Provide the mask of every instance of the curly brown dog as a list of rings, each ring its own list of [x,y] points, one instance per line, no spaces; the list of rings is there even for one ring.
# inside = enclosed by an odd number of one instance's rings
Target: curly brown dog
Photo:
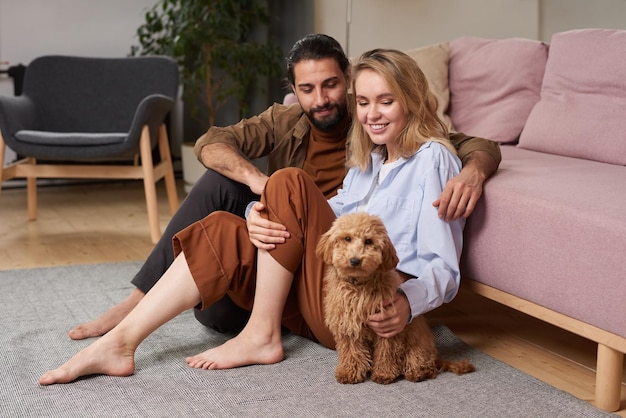
[[[392,383],[401,376],[410,381],[415,382],[436,377],[440,372],[451,371],[460,374],[471,372],[475,369],[469,361],[450,362],[439,359],[433,335],[423,316],[417,317],[400,333],[390,338],[379,337],[365,323],[368,316],[383,310],[384,303],[392,299],[402,280],[395,269],[398,260],[394,247],[380,218],[364,213],[357,213],[342,216],[336,219],[329,231],[322,235],[316,249],[317,254],[328,266],[325,277],[326,295],[324,300],[325,322],[335,338],[339,362],[335,372],[338,383],[351,384],[363,382],[371,371],[372,381],[382,384]]]

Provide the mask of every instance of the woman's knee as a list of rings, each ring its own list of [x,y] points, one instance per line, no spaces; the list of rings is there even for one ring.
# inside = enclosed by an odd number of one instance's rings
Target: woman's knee
[[[294,167],[288,167],[277,170],[269,177],[268,184],[273,183],[281,184],[287,181],[293,181],[293,179],[297,179],[303,176],[308,177],[305,171],[300,168]]]
[[[270,176],[265,188],[265,195],[271,194],[270,195],[276,194],[283,196],[287,191],[287,194],[297,193],[300,194],[309,189],[317,189],[317,186],[312,178],[302,169],[294,167],[289,167],[278,170]]]

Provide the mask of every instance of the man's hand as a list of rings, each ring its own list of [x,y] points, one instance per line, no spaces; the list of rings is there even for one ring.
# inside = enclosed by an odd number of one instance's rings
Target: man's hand
[[[483,182],[475,168],[469,167],[464,167],[462,171],[458,175],[447,182],[443,191],[440,196],[432,205],[438,208],[438,217],[446,221],[453,221],[461,217],[467,218],[473,211],[482,194],[482,188]]]
[[[258,175],[251,176],[247,183],[249,186],[252,192],[258,195],[261,195],[269,178],[269,177],[263,174],[256,174]]]
[[[240,151],[230,144],[223,143],[205,144],[200,151],[200,160],[204,166],[217,172],[230,179],[249,186],[252,192],[258,195],[261,194],[269,177],[257,168],[252,162],[246,159]]]
[[[377,313],[368,317],[365,324],[370,327],[378,336],[385,338],[389,338],[394,336],[401,332],[406,326],[411,313],[408,300],[403,293],[398,292],[391,301],[384,306],[383,312]]]
[[[463,161],[463,167],[459,175],[449,180],[445,186],[441,195],[437,200],[433,202],[433,206],[438,207],[438,216],[446,221],[452,221],[462,217],[466,218],[470,216],[482,194],[484,182],[497,170],[497,165],[493,158],[487,153],[482,151],[476,151],[469,154],[467,158]]]
[[[258,202],[253,205],[253,206],[247,219],[247,226],[250,240],[258,249],[269,250],[274,249],[277,244],[284,243],[285,241],[290,235],[285,226],[281,224],[269,221],[261,215],[265,211],[265,207],[262,203]]]

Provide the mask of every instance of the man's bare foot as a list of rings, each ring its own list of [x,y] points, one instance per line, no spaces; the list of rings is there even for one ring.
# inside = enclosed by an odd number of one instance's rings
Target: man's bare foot
[[[284,359],[284,353],[280,331],[277,338],[275,335],[268,337],[262,337],[254,333],[248,332],[244,329],[242,333],[218,347],[206,351],[191,357],[186,358],[187,364],[191,367],[201,369],[207,369],[211,370],[232,368],[255,364],[272,364],[280,362]]]
[[[115,305],[108,310],[93,321],[80,324],[76,326],[68,332],[69,337],[74,340],[80,340],[93,337],[98,337],[104,335],[116,326],[139,302],[145,294],[140,289],[134,289],[125,300]]]
[[[128,376],[133,374],[135,369],[134,356],[134,350],[127,348],[113,337],[109,338],[105,336],[79,352],[59,368],[44,373],[39,379],[40,385],[49,385],[57,383],[68,383],[73,381],[82,376],[97,374],[104,374],[114,376]]]

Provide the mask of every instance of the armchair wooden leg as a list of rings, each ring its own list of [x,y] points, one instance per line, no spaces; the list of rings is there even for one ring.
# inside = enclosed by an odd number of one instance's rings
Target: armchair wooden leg
[[[4,161],[6,153],[6,144],[1,133],[0,134],[0,190],[1,188],[1,183],[6,180],[9,180],[16,177],[24,177],[17,171],[24,166],[36,165],[36,159],[31,157],[27,157],[4,168]],[[37,220],[37,177],[33,176],[31,171],[29,170],[30,175],[26,175],[27,185],[27,205],[28,219],[32,221]]]
[[[161,236],[161,232],[157,204],[155,180],[154,170],[151,147],[149,130],[148,126],[144,126],[141,133],[140,145],[141,163],[143,171],[144,188],[146,197],[147,211],[152,243],[156,244]]]
[[[0,191],[1,189],[2,183],[5,179],[4,167],[4,163],[6,152],[6,144],[4,140],[1,131],[0,134]]]
[[[172,216],[177,210],[179,206],[179,203],[174,174],[173,169],[173,165],[170,151],[167,131],[165,125],[163,124],[159,127],[158,143],[161,161],[165,163],[167,167],[164,178],[170,211]]]
[[[27,202],[28,218],[31,222],[37,219],[37,178],[33,177],[27,177],[26,182],[27,180]]]
[[[37,178],[29,175],[26,179],[27,185],[27,203],[28,217],[31,222],[37,219]],[[27,164],[35,165],[37,161],[33,158],[27,158]]]
[[[624,354],[603,344],[598,344],[595,399],[595,405],[599,408],[608,411],[615,411],[619,410],[621,401],[621,389],[623,362]]]

